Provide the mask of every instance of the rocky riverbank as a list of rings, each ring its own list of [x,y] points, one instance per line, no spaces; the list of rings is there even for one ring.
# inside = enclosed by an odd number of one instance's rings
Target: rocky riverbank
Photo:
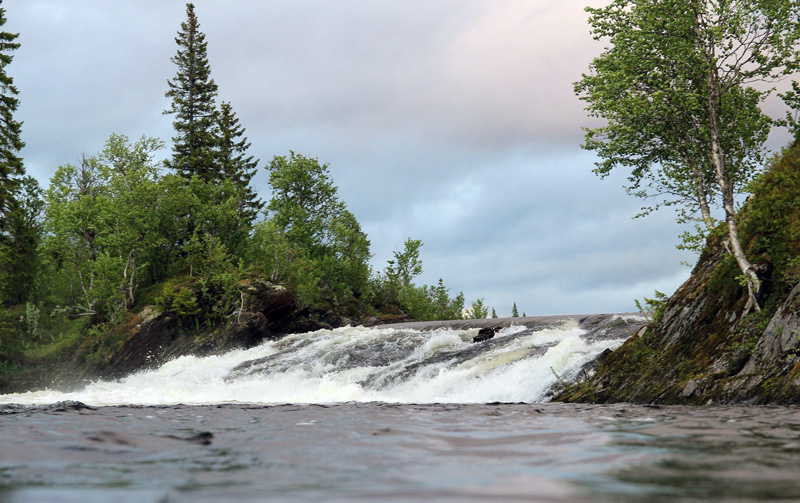
[[[349,324],[354,321],[333,313],[311,313],[308,308],[299,307],[294,294],[287,289],[259,278],[252,278],[243,285],[239,309],[224,322],[202,323],[195,317],[186,317],[154,305],[148,305],[136,312],[129,312],[120,323],[95,326],[82,335],[79,342],[53,355],[44,355],[35,360],[23,361],[20,369],[5,380],[0,380],[0,394],[47,387],[52,389],[67,390],[80,387],[93,380],[118,378],[140,370],[154,368],[178,356],[219,354],[237,348],[248,348],[267,340],[272,340],[287,334],[305,332]]]
[[[555,400],[578,402],[612,402],[704,404],[713,403],[800,404],[800,145],[785,152],[754,186],[753,194],[740,213],[740,226],[748,255],[763,273],[764,286],[760,311],[746,313],[747,293],[739,278],[740,273],[732,257],[726,250],[722,232],[711,237],[690,278],[665,304],[656,310],[654,322],[605,359],[594,376],[563,391]]]

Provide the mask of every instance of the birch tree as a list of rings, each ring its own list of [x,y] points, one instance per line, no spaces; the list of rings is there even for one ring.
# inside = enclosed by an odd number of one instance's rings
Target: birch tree
[[[46,234],[42,249],[50,262],[51,274],[43,280],[61,291],[59,297],[78,314],[96,315],[102,306],[109,315],[120,312],[135,303],[137,288],[157,269],[163,266],[157,263],[166,249],[175,248],[175,232],[168,230],[169,226],[181,226],[181,216],[177,208],[186,204],[178,196],[188,190],[162,180],[154,155],[164,145],[158,140],[146,137],[132,144],[124,135],[111,135],[102,153],[96,156],[84,156],[79,166],[63,165],[58,168],[45,194],[46,208]],[[164,213],[165,208],[175,208],[175,213]],[[174,204],[166,199],[175,199]]]
[[[605,119],[604,126],[587,130],[585,148],[597,152],[600,158],[595,171],[603,177],[616,167],[630,170],[628,191],[640,197],[661,197],[660,205],[677,205],[681,220],[699,220],[707,231],[717,226],[712,211],[721,207],[727,233],[727,248],[735,258],[748,287],[749,300],[745,310],[758,309],[762,283],[757,267],[748,260],[739,237],[735,197],[758,172],[763,162],[764,146],[772,121],[761,111],[761,103],[773,90],[769,86],[753,87],[757,82],[772,83],[798,70],[798,43],[800,39],[800,4],[793,0],[615,0],[605,8],[588,8],[594,39],[611,41],[609,47],[591,64],[590,73],[575,84],[576,93],[587,102],[589,115]]]

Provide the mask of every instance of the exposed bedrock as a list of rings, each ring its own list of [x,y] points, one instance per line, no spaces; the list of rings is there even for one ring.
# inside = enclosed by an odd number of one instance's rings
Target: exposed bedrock
[[[702,257],[689,280],[677,290],[667,303],[660,321],[644,329],[605,358],[593,375],[562,392],[554,400],[584,402],[686,403],[691,404],[723,403],[786,404],[800,404],[800,283],[784,295],[778,295],[771,300],[777,307],[743,316],[747,297],[744,289],[725,289],[720,284],[719,279],[725,266],[725,252],[721,245]]]

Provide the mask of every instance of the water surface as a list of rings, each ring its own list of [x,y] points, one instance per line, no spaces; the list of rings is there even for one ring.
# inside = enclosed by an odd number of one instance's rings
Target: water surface
[[[5,407],[0,418],[0,502],[69,502],[118,501],[124,502],[255,501],[622,501],[627,502],[796,500],[800,494],[800,412],[797,408],[593,406],[546,404],[419,405],[374,403],[333,405],[117,407],[90,409]]]

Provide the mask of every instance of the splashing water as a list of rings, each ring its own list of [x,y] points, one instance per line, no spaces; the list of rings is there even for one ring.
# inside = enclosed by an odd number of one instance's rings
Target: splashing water
[[[521,326],[504,327],[492,340],[477,344],[471,343],[478,329],[425,331],[351,327],[293,335],[246,350],[236,350],[218,356],[177,358],[154,370],[139,372],[118,381],[96,382],[77,392],[63,393],[48,390],[0,396],[0,403],[43,404],[66,400],[78,400],[90,405],[141,405],[250,403],[267,404],[290,403],[386,402],[399,403],[454,403],[535,402],[545,401],[557,383],[573,379],[585,364],[607,349],[616,349],[625,339],[588,336],[573,319],[537,331]]]

